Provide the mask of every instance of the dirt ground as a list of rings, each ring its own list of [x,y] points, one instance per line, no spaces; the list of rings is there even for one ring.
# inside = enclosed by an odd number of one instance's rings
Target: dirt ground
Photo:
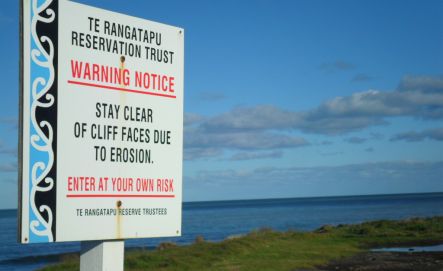
[[[395,252],[365,252],[351,257],[332,262],[327,265],[318,268],[319,271],[333,270],[350,271],[443,271],[443,252],[414,252],[409,253],[401,252],[403,253]]]

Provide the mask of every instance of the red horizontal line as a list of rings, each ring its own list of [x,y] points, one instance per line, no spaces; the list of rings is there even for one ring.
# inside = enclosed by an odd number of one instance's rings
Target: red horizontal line
[[[169,195],[171,194],[166,195],[162,195],[144,194],[66,194],[67,198],[175,198],[175,195]]]
[[[111,86],[97,84],[84,82],[70,80],[66,81],[71,84],[94,87],[112,90],[122,91],[126,92],[143,94],[148,95],[158,96],[170,98],[176,98],[176,96],[174,95],[165,94],[152,92],[137,90],[124,88]]]

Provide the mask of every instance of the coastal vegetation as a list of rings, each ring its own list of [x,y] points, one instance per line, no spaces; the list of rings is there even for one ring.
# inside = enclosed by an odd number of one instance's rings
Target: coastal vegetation
[[[197,237],[193,244],[185,246],[179,246],[173,243],[162,243],[154,250],[137,250],[127,251],[125,257],[125,270],[131,271],[142,270],[286,270],[309,269],[327,264],[331,261],[349,257],[376,247],[383,247],[407,245],[435,244],[443,242],[443,217],[434,217],[430,218],[416,218],[399,221],[382,220],[352,225],[325,225],[316,230],[309,232],[302,232],[291,230],[284,232],[275,231],[271,229],[259,229],[242,236],[235,236],[220,242],[213,242],[205,241],[203,237]],[[43,268],[42,271],[79,270],[79,256],[75,255],[67,258],[58,264]]]

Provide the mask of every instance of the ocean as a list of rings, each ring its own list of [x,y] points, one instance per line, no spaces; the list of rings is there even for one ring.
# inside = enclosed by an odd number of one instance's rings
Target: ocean
[[[174,238],[136,239],[125,241],[125,248],[139,247],[152,248],[165,241],[174,242],[178,244],[188,244],[193,242],[197,236],[202,235],[205,240],[218,241],[234,235],[245,234],[255,229],[270,228],[277,230],[286,230],[291,229],[303,231],[313,230],[323,225],[328,224],[334,225],[356,223],[367,221],[383,219],[404,219],[414,217],[420,217],[443,216],[443,193],[429,193],[425,194],[412,194],[361,196],[275,199],[223,201],[183,203],[183,220],[182,237]],[[17,222],[17,210],[0,210],[0,270],[16,271],[34,270],[55,261],[55,255],[80,251],[80,242],[70,242],[50,244],[41,244],[21,245],[16,242]]]

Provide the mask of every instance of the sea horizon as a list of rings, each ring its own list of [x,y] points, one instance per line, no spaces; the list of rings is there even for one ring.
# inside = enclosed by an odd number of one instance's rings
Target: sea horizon
[[[430,192],[398,193],[393,193],[371,194],[366,194],[344,195],[340,195],[318,196],[312,196],[290,197],[283,197],[261,198],[255,198],[233,199],[206,200],[188,201],[183,201],[182,203],[187,205],[188,204],[213,203],[222,202],[241,202],[248,201],[252,202],[255,201],[278,200],[290,200],[299,199],[303,200],[308,199],[323,199],[344,198],[367,197],[372,197],[393,196],[397,196],[420,195],[432,195],[443,194],[443,190],[438,192]],[[0,211],[17,210],[19,208],[1,208],[0,206]]]

